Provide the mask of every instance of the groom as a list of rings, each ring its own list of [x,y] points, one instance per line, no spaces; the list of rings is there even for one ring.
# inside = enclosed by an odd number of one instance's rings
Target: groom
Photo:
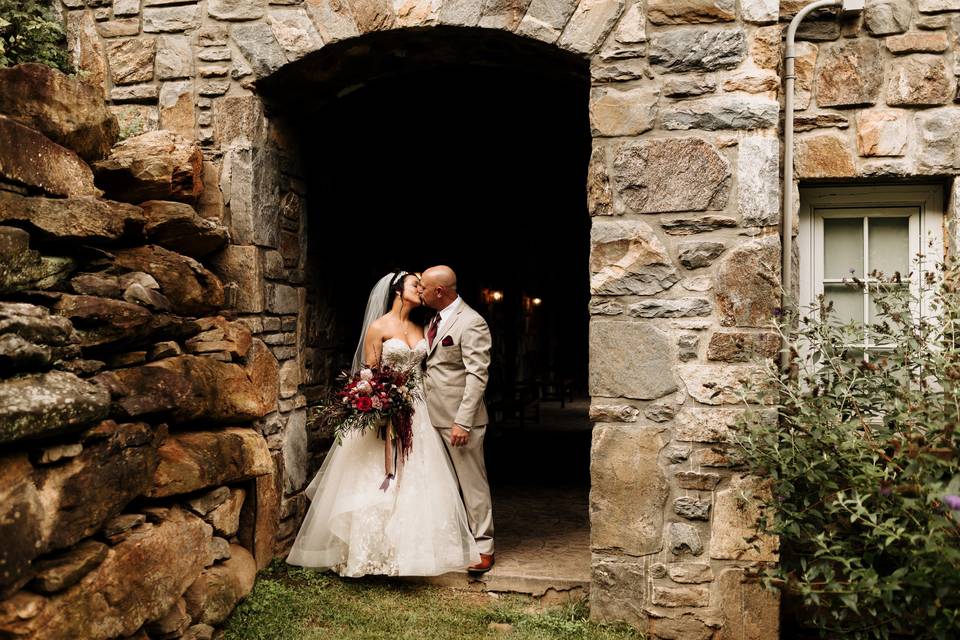
[[[490,361],[491,337],[489,329],[484,319],[458,296],[456,274],[447,266],[436,266],[425,270],[421,276],[419,291],[424,304],[436,311],[427,328],[428,354],[425,365],[424,383],[429,416],[434,427],[439,430],[455,468],[470,527],[478,545],[481,561],[468,569],[473,572],[488,572],[494,563],[492,506],[483,453],[483,441],[488,420],[484,399]]]

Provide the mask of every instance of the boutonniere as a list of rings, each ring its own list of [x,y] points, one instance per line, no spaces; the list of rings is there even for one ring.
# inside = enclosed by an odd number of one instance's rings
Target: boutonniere
[[[440,344],[445,347],[449,347],[454,345],[454,342],[451,336],[445,336]]]

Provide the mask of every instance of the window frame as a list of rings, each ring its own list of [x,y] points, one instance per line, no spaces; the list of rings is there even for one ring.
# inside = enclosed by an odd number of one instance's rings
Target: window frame
[[[917,209],[916,220],[910,215],[909,233],[911,273],[910,288],[920,299],[919,315],[924,316],[929,313],[928,301],[920,297],[921,275],[945,258],[945,224],[943,186],[939,184],[914,184],[910,185],[881,185],[802,187],[799,191],[800,199],[797,242],[799,257],[799,307],[802,314],[819,316],[818,296],[823,293],[824,257],[823,219],[832,217],[837,218],[844,217],[844,210],[859,210],[872,208]],[[894,212],[879,211],[866,217],[903,217]],[[921,247],[923,254],[922,259],[915,256]],[[866,252],[868,240],[865,236],[863,248]],[[845,217],[861,217],[860,215],[849,215]],[[863,260],[870,260],[866,253]]]

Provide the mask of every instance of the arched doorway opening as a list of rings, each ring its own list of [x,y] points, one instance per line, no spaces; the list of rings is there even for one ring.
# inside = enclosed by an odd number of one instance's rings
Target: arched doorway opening
[[[272,117],[279,117],[296,136],[308,195],[306,385],[307,399],[316,399],[351,357],[370,284],[392,268],[419,270],[432,264],[449,264],[458,271],[462,297],[488,319],[495,342],[488,399],[494,418],[486,440],[488,470],[494,497],[498,567],[491,575],[498,588],[539,591],[550,586],[589,583],[590,568],[588,500],[591,433],[587,414],[589,231],[585,184],[591,144],[588,113],[589,71],[586,60],[540,43],[491,30],[438,27],[379,33],[328,46],[259,83]],[[321,456],[325,442],[314,442],[312,446]]]

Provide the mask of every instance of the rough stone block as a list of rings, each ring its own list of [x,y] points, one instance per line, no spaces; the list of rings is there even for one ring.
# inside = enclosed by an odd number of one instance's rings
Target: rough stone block
[[[779,558],[779,538],[758,531],[759,520],[767,503],[772,500],[770,483],[751,476],[734,476],[727,488],[717,492],[714,503],[714,510],[710,554],[713,559],[776,562]]]
[[[322,47],[321,37],[303,8],[285,8],[283,9],[271,9],[268,20],[276,40],[285,53],[288,61],[294,61]]]
[[[0,404],[3,408],[0,418],[0,444],[72,432],[106,416],[109,405],[109,395],[106,390],[81,379],[72,374],[60,371],[52,371],[47,373],[29,375],[7,379],[0,382]]]
[[[731,0],[648,0],[647,7],[648,20],[653,24],[664,25],[707,23],[731,21],[735,19],[735,2]]]
[[[143,33],[174,33],[188,31],[199,26],[200,17],[200,6],[195,4],[171,7],[143,8]]]
[[[0,115],[0,178],[12,183],[40,190],[53,196],[100,196],[100,191],[94,187],[93,174],[88,165],[74,152],[53,142],[45,136],[8,117]]]
[[[630,136],[640,134],[653,128],[659,92],[655,86],[643,86],[624,90],[614,87],[598,87],[591,90],[590,105],[590,116],[593,136]]]
[[[826,44],[821,47],[816,78],[818,106],[855,106],[875,103],[878,97],[883,74],[879,42],[867,39],[855,40]]]
[[[257,570],[256,562],[250,552],[240,545],[232,544],[230,548],[230,558],[224,562],[205,569],[184,594],[189,615],[196,622],[213,626],[222,623],[229,615],[240,601],[252,590]]]
[[[730,184],[731,171],[727,161],[712,144],[701,138],[691,137],[623,143],[618,147],[613,166],[613,176],[619,212],[651,213],[716,209],[721,209],[726,205]]]
[[[839,134],[831,133],[816,133],[801,137],[795,139],[795,164],[797,178],[845,178],[857,176],[857,172],[852,153],[847,143],[847,138]]]
[[[336,41],[355,36],[359,34],[358,28],[347,3],[337,0],[304,0],[304,6],[321,36],[324,43],[329,44]],[[445,2],[443,9],[449,12],[457,2]],[[470,6],[476,8],[478,14],[481,4],[474,2],[468,2]],[[447,23],[443,19],[443,13],[441,13],[441,21]]]
[[[779,108],[776,101],[764,98],[730,95],[722,95],[680,102],[664,109],[661,118],[662,126],[667,129],[676,130],[701,129],[709,131],[731,129],[760,129],[776,127]]]
[[[149,37],[140,38],[135,37],[107,41],[106,45],[112,80],[115,85],[133,84],[147,82],[153,79],[154,73],[154,60],[156,53],[156,43],[154,39]]]
[[[652,603],[659,606],[668,607],[705,607],[709,605],[709,587],[666,587],[654,586],[652,596]]]
[[[741,404],[745,401],[756,401],[767,400],[763,386],[765,379],[763,367],[750,364],[706,365],[698,362],[680,365],[679,373],[689,395],[701,404],[718,405]]]
[[[780,636],[779,621],[780,601],[779,592],[766,590],[758,581],[746,577],[743,570],[738,568],[732,568],[722,571],[719,578],[720,608],[723,613],[724,621],[717,640],[778,640]]]
[[[698,531],[694,526],[684,523],[672,522],[668,528],[668,536],[670,549],[672,554],[677,556],[687,553],[697,556],[702,555],[704,548]]]
[[[887,105],[932,106],[946,104],[954,97],[955,81],[943,58],[939,56],[918,54],[893,61],[888,69],[886,89]]]
[[[592,396],[621,397],[648,400],[659,398],[677,390],[677,383],[670,373],[672,352],[674,348],[667,334],[647,323],[593,319],[590,329],[590,352],[593,359],[590,364],[590,391]]]
[[[119,129],[116,119],[104,103],[103,94],[91,85],[41,64],[27,63],[0,70],[0,113],[44,134],[53,141],[73,151],[88,162],[104,157],[117,139]]]
[[[778,334],[770,332],[717,331],[711,335],[707,351],[707,359],[712,361],[743,362],[774,357],[779,351],[781,347],[781,340]]]
[[[579,4],[564,29],[559,41],[561,47],[586,54],[594,53],[599,47],[616,23],[624,8],[624,0],[580,0]]]
[[[713,71],[732,68],[740,64],[746,55],[746,41],[744,31],[738,28],[715,29],[691,27],[660,32],[651,37],[649,59],[651,64],[667,72]]]
[[[877,0],[866,4],[864,15],[864,25],[868,32],[876,36],[887,35],[906,32],[909,27],[912,14],[912,3],[908,0]]]
[[[202,154],[197,144],[170,131],[152,131],[125,140],[113,148],[109,157],[94,164],[98,182],[111,198],[123,201],[137,203],[149,200],[171,200],[193,202],[203,190],[202,175]]]
[[[623,621],[639,627],[648,618],[643,608],[647,586],[647,581],[642,564],[627,562],[602,562],[593,563],[591,574],[590,609],[592,619],[606,622]]]
[[[662,548],[663,510],[668,494],[667,481],[657,462],[659,453],[666,443],[664,428],[609,425],[595,427],[591,455],[591,548],[598,550],[617,550],[636,556],[658,552]]]
[[[217,431],[172,433],[159,449],[159,464],[147,495],[153,498],[181,494],[273,473],[273,464],[265,439],[252,429],[242,428],[229,428]]]
[[[771,226],[779,224],[780,218],[779,143],[778,138],[770,136],[752,136],[740,140],[737,159],[737,208],[744,226]]]
[[[591,274],[591,292],[596,295],[609,295],[628,294],[651,295],[669,288],[680,279],[665,247],[648,224],[635,220],[607,220],[595,219],[592,227],[591,238],[592,245],[590,262]]]
[[[159,617],[169,610],[203,569],[204,552],[210,537],[210,528],[195,516],[174,506],[163,523],[145,528],[142,532],[131,536],[112,549],[106,559],[81,582],[65,592],[50,599],[38,614],[23,623],[17,630],[26,638],[104,638],[133,635],[145,622]]]
[[[779,305],[780,250],[778,237],[768,236],[763,238],[746,242],[730,250],[720,263],[716,275],[716,298],[722,326],[756,327],[769,326]]]
[[[922,173],[932,174],[942,173],[953,174],[960,172],[960,146],[956,142],[957,131],[960,130],[960,109],[949,108],[926,111],[918,115],[918,127],[920,135],[920,150],[917,154],[917,166]]]

